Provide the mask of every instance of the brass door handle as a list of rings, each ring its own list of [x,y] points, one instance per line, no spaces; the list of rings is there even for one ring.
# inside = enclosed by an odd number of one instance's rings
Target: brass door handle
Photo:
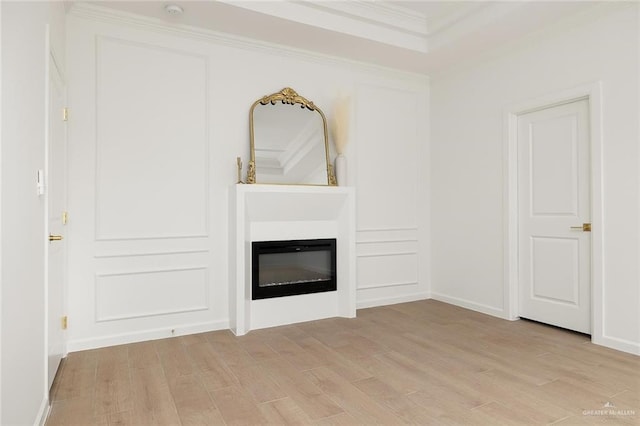
[[[49,241],[59,241],[63,239],[63,236],[61,235],[54,235],[50,234],[49,237]]]
[[[575,230],[580,230],[584,232],[591,232],[591,223],[585,223],[581,226],[574,226],[570,227],[570,229]]]

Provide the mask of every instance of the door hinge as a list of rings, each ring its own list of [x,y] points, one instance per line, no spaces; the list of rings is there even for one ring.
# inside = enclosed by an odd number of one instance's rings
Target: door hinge
[[[69,114],[69,110],[66,106],[65,108],[64,106],[62,114],[63,121],[68,121]]]
[[[63,211],[65,212],[62,212],[62,224],[65,225],[69,222],[68,221],[69,216],[67,211]]]
[[[61,328],[64,330],[66,330],[68,326],[68,318],[66,315],[61,318]]]

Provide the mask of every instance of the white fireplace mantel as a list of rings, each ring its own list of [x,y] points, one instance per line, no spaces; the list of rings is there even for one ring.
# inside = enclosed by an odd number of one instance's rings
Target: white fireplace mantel
[[[355,195],[355,188],[349,187],[271,185],[239,185],[230,187],[230,275],[229,308],[230,329],[237,335],[244,335],[250,330],[338,316],[353,318],[356,313]],[[251,242],[256,241],[272,241],[317,238],[336,238],[337,264],[337,291],[257,300],[251,300]]]

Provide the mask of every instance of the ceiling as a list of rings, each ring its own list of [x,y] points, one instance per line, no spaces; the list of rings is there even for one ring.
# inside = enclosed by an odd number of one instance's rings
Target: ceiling
[[[188,27],[233,34],[239,36],[403,70],[429,74],[436,73],[533,32],[538,31],[562,19],[591,7],[597,3],[584,1],[518,1],[504,2],[482,1],[428,1],[316,0],[294,1],[270,0],[170,1],[131,1],[76,1],[72,8],[87,3],[116,10],[121,13],[132,13],[161,21],[169,26]],[[183,8],[184,13],[177,16],[168,15],[164,9],[167,4],[176,4]]]

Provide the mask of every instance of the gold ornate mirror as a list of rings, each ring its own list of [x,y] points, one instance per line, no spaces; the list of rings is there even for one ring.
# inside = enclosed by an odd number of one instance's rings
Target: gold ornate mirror
[[[312,102],[299,95],[292,88],[285,88],[279,92],[263,97],[252,104],[250,111],[250,160],[247,173],[247,183],[291,184],[308,185],[336,185],[336,181],[331,163],[326,118],[323,112]]]

